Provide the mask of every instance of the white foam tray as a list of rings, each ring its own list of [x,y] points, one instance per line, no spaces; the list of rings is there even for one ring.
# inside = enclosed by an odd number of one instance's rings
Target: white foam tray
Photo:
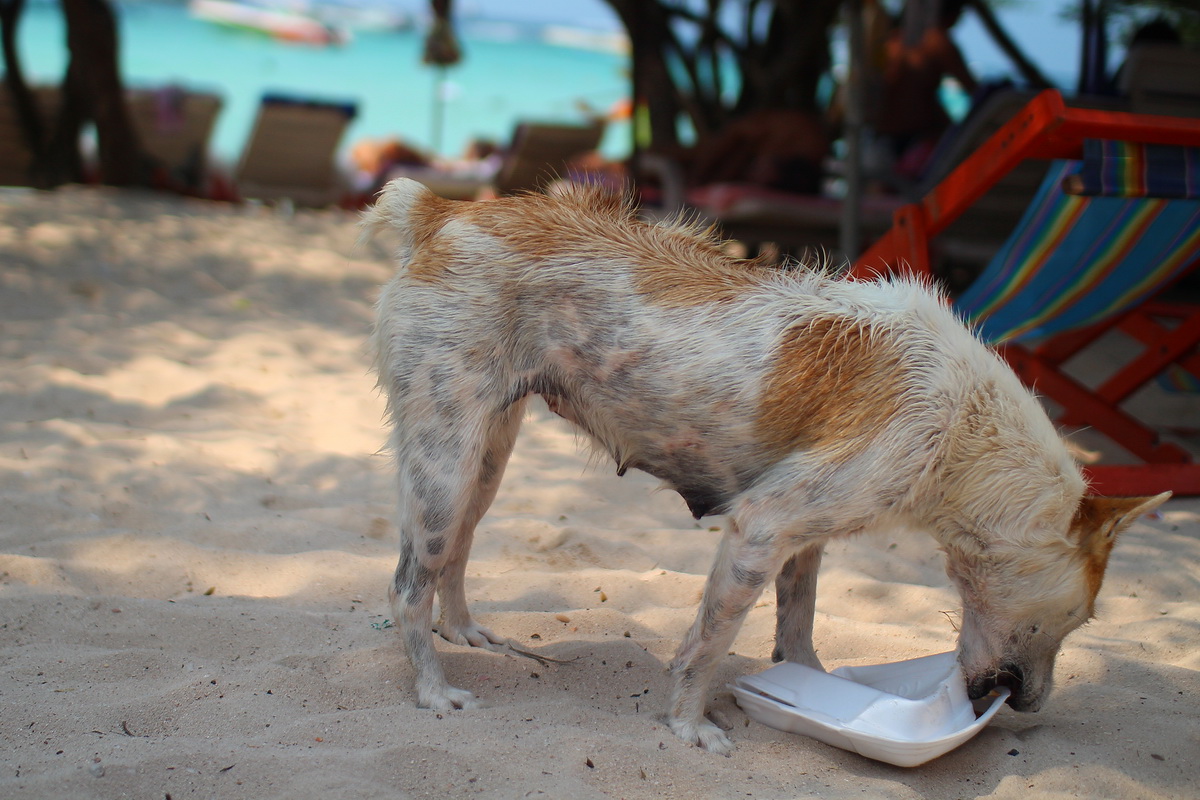
[[[986,726],[1010,694],[1006,687],[980,702],[980,713],[967,697],[965,683],[953,651],[895,663],[838,668],[829,673],[787,661],[754,676],[741,677],[730,687],[744,710],[757,721],[782,731],[802,734],[869,758],[904,767],[921,765],[963,744]]]

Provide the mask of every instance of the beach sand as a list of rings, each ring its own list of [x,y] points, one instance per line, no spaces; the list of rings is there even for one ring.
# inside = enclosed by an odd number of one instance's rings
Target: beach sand
[[[384,424],[365,349],[373,297],[391,270],[379,245],[356,246],[356,218],[339,212],[276,213],[145,194],[73,188],[52,194],[0,191],[0,796],[7,798],[451,798],[725,798],[1200,797],[1200,501],[1174,500],[1126,533],[1113,555],[1096,620],[1066,640],[1049,706],[1036,715],[1003,709],[977,739],[915,770],[889,766],[751,721],[723,687],[737,676],[770,667],[774,593],[765,594],[721,665],[713,711],[738,746],[731,758],[714,756],[676,740],[662,722],[669,682],[663,669],[690,623],[724,519],[692,520],[681,500],[638,472],[620,478],[542,405],[533,407],[495,506],[481,523],[468,573],[468,597],[482,623],[556,664],[439,644],[450,680],[487,700],[484,709],[442,714],[414,708],[409,668],[386,601],[396,557]],[[833,544],[822,572],[815,640],[826,667],[910,658],[953,648],[956,603],[931,538],[900,534]]]

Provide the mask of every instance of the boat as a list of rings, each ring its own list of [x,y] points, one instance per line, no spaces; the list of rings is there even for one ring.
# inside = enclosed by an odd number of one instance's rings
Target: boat
[[[282,42],[321,46],[347,44],[351,38],[348,30],[327,23],[311,15],[297,11],[230,0],[189,0],[189,13],[195,18],[225,27],[263,34]]]
[[[289,6],[334,27],[350,31],[390,32],[411,31],[417,27],[416,15],[397,9],[393,0],[289,0]]]

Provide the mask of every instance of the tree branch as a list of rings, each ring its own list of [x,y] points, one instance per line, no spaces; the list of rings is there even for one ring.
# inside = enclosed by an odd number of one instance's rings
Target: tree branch
[[[1011,61],[1022,77],[1031,87],[1037,89],[1054,88],[1054,84],[1046,78],[1036,65],[1025,55],[1003,28],[986,0],[967,0],[969,6],[975,11],[984,27],[996,43]]]

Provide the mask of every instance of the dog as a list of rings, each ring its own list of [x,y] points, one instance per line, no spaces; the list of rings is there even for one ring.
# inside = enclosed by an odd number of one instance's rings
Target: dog
[[[1050,690],[1055,657],[1063,638],[1090,618],[1116,535],[1170,497],[1112,499],[1088,496],[1082,474],[1044,411],[1011,370],[954,315],[942,296],[916,279],[853,281],[813,268],[782,270],[728,256],[714,236],[685,221],[646,223],[627,199],[583,187],[476,203],[443,200],[410,179],[388,183],[364,221],[367,235],[388,230],[398,241],[396,276],[381,290],[373,339],[376,369],[391,421],[390,445],[398,475],[400,555],[391,590],[394,613],[413,667],[418,706],[444,711],[478,704],[471,692],[449,686],[434,650],[432,608],[436,591],[442,616],[436,632],[452,643],[495,649],[505,641],[472,618],[465,599],[464,574],[474,530],[495,496],[529,397],[536,394],[614,459],[618,474],[640,468],[679,493],[696,518],[721,512],[729,518],[695,618],[670,666],[673,682],[667,721],[677,737],[717,753],[728,753],[733,744],[704,714],[712,676],[750,608],[771,579],[778,590],[775,658],[821,667],[812,643],[817,570],[826,540],[874,530],[925,529],[945,553],[947,571],[963,602],[957,654],[973,699],[1007,684],[1012,708],[1035,712]]]

